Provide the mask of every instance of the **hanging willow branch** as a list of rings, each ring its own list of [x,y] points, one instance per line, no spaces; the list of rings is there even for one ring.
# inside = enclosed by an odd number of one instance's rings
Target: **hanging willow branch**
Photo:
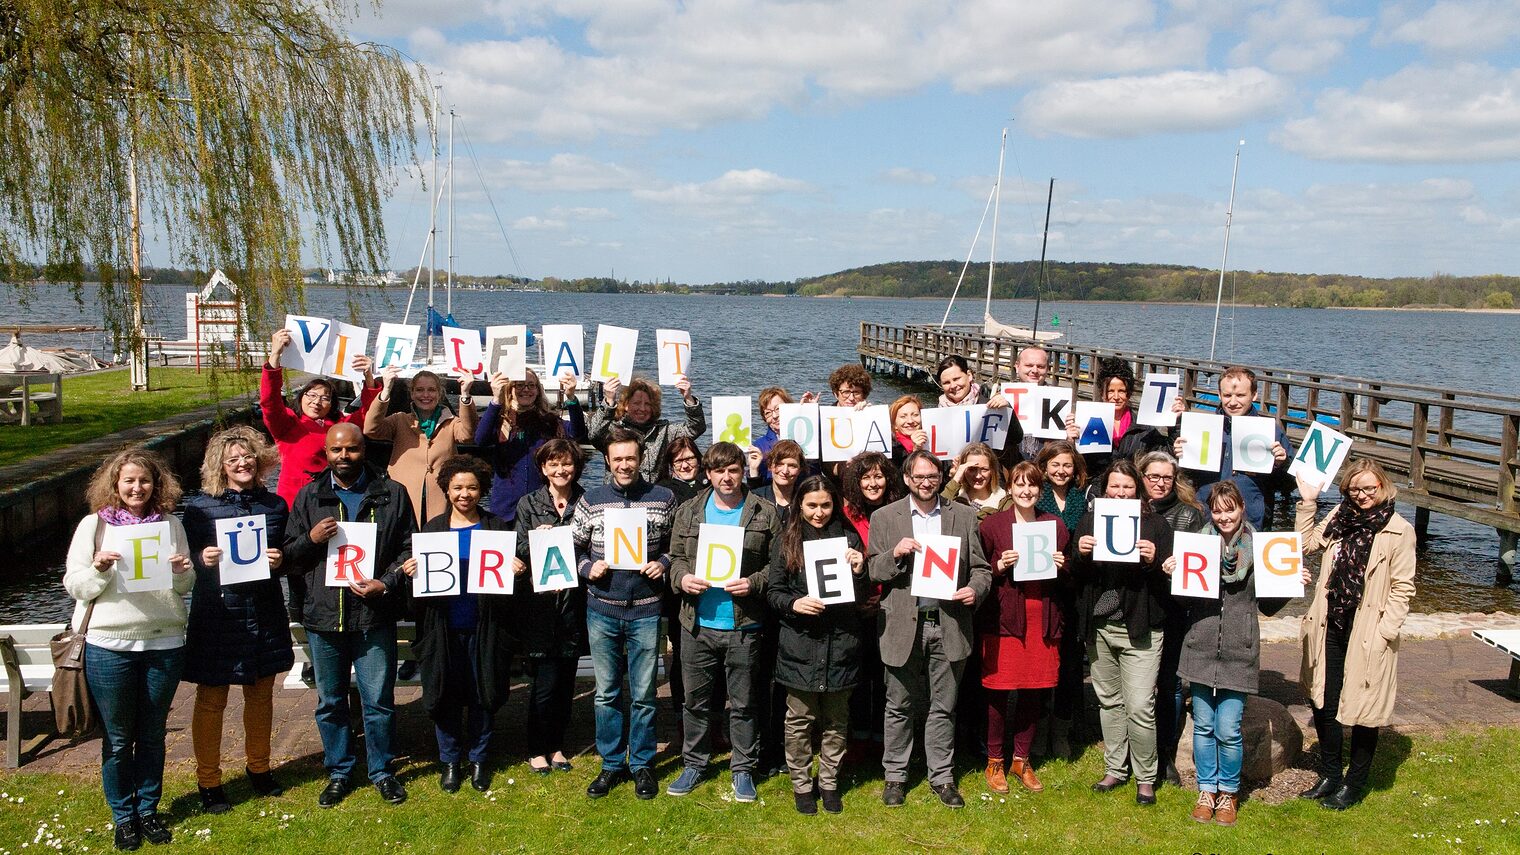
[[[379,270],[387,256],[380,205],[394,184],[393,168],[415,160],[414,122],[425,115],[423,73],[390,47],[349,42],[344,25],[355,11],[351,0],[0,0],[0,278],[9,283],[41,278],[80,285],[90,265],[97,267],[108,323],[121,339],[127,290],[120,287],[130,262],[127,162],[134,143],[145,223],[182,267],[226,269],[251,302],[244,319],[258,325],[268,307],[288,306],[299,297],[301,251],[354,270]]]

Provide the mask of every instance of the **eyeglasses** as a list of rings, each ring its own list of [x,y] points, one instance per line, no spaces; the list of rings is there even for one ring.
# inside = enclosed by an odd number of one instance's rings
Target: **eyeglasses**
[[[769,418],[773,416],[779,415],[780,410],[780,406],[774,406],[762,410],[762,417]]]
[[[698,461],[695,456],[687,456],[683,457],[675,458],[672,462],[673,465],[689,466],[696,465]]]
[[[1369,497],[1374,495],[1378,488],[1376,484],[1372,486],[1354,487],[1350,487],[1345,491],[1347,495],[1353,498]]]
[[[312,392],[308,392],[303,397],[304,399],[319,403],[329,403],[333,400],[331,396],[326,394]]]
[[[925,483],[937,481],[941,478],[940,472],[925,474],[912,474],[907,476],[909,480],[918,483]]]
[[[1147,482],[1155,484],[1166,484],[1175,482],[1175,476],[1171,475],[1147,474],[1143,476]]]
[[[244,455],[224,457],[224,465],[248,464],[257,462],[257,455],[247,454]]]

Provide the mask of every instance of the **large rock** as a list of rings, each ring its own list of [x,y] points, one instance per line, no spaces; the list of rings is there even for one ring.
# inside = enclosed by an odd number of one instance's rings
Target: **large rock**
[[[1268,783],[1276,773],[1292,767],[1303,749],[1303,732],[1286,707],[1276,701],[1256,696],[1248,696],[1242,723],[1242,736],[1244,755],[1242,777],[1245,782]],[[1189,715],[1181,735],[1175,760],[1178,771],[1185,774],[1195,774],[1192,752],[1193,738],[1193,718]]]

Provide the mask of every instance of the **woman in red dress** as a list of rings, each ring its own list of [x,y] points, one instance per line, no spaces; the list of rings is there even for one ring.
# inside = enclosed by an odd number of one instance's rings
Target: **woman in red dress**
[[[1012,469],[1009,485],[1013,506],[984,518],[979,529],[984,552],[993,568],[993,590],[976,615],[982,665],[982,684],[987,698],[987,786],[999,794],[1010,790],[1004,766],[1005,723],[1009,691],[1017,691],[1013,720],[1012,757],[1007,769],[1027,790],[1038,792],[1044,788],[1028,762],[1035,732],[1051,689],[1057,685],[1060,665],[1059,642],[1063,631],[1061,613],[1053,601],[1060,579],[1014,582],[1012,570],[1021,557],[1013,546],[1012,525],[1048,520],[1056,522],[1056,542],[1050,545],[1058,573],[1064,569],[1064,554],[1068,532],[1058,516],[1035,509],[1045,480],[1040,468],[1025,460]]]

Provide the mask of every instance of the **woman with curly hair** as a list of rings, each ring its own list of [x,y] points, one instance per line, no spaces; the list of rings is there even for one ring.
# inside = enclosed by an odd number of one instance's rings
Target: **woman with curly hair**
[[[690,381],[683,376],[676,385],[684,406],[684,420],[679,425],[661,417],[661,388],[641,377],[634,377],[625,388],[616,378],[609,378],[603,387],[604,407],[593,413],[589,423],[589,443],[604,451],[610,434],[619,427],[637,435],[642,449],[640,471],[644,479],[653,485],[660,480],[659,464],[672,440],[680,436],[695,438],[705,433],[707,427],[701,401],[693,394]]]

